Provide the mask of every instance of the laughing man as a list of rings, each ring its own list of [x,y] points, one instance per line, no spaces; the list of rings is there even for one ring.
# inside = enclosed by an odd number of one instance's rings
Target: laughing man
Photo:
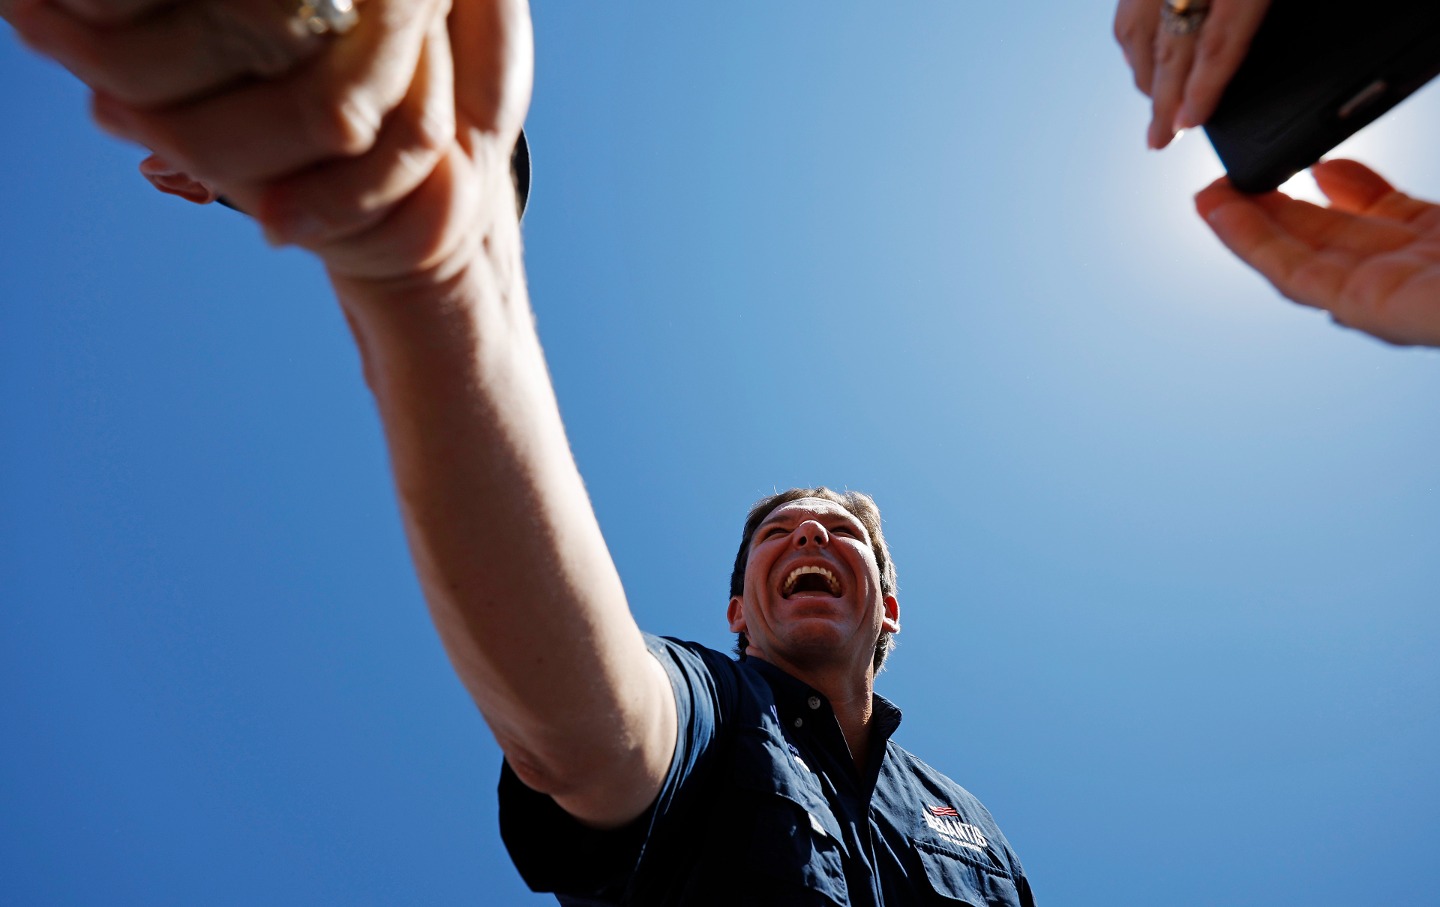
[[[93,112],[102,127],[156,152],[145,172],[158,187],[203,202],[221,194],[256,217],[272,242],[302,246],[321,258],[352,330],[383,422],[408,539],[431,613],[451,660],[506,755],[501,788],[506,840],[525,879],[573,904],[844,905],[963,903],[1020,907],[1033,903],[1019,864],[985,810],[969,794],[890,742],[900,714],[871,689],[898,623],[894,573],[873,502],[861,495],[806,489],[762,501],[747,523],[731,588],[729,623],[740,639],[740,661],[700,647],[643,635],[635,623],[567,442],[529,307],[510,161],[530,99],[533,52],[525,0],[369,0],[363,5],[314,4],[298,23],[275,3],[118,0],[40,3],[0,0],[0,11],[32,45],[64,64],[96,90]]]

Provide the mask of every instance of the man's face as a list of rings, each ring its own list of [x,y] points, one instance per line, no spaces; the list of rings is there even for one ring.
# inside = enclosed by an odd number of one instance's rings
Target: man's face
[[[870,668],[880,632],[898,632],[898,602],[881,591],[880,575],[868,533],[863,524],[840,504],[817,498],[802,498],[778,507],[761,522],[750,539],[743,596],[730,599],[729,609],[730,630],[747,634],[750,653],[784,668],[844,667],[862,673]]]

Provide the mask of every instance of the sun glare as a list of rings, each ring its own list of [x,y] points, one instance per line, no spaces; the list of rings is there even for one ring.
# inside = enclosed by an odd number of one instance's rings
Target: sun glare
[[[1414,131],[1410,117],[1403,115],[1409,111],[1397,110],[1364,128],[1325,155],[1325,159],[1346,158],[1363,162],[1382,173],[1404,170],[1409,164],[1414,145]],[[1280,191],[1295,198],[1323,205],[1327,201],[1307,169],[1293,176],[1279,187]]]

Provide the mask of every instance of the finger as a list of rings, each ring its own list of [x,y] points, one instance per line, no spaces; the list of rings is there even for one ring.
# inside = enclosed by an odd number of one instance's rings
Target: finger
[[[142,109],[98,92],[93,113],[102,128],[155,150],[182,168],[223,185],[268,181],[328,158],[363,154],[374,145],[384,118],[405,96],[415,71],[432,3],[408,4],[400,0],[372,0],[355,31],[331,43],[330,50],[285,77],[248,84],[200,101],[154,110]]]
[[[36,49],[58,61],[94,89],[133,106],[150,107],[172,104],[207,94],[250,76],[268,77],[283,73],[325,46],[325,39],[293,27],[271,4],[221,2],[217,0],[197,0],[164,8],[140,22],[105,27],[85,22],[52,3],[35,4],[17,17],[16,30]]]
[[[469,176],[470,166],[456,145],[451,145],[441,157],[437,165],[415,191],[400,201],[382,223],[336,244],[316,248],[334,277],[370,280],[400,278],[445,268],[466,256],[462,251],[467,241],[476,241],[479,231],[475,220],[484,209],[481,186]],[[436,211],[461,213],[465,216],[434,216]]]
[[[272,242],[301,244],[316,249],[373,227],[428,176],[455,138],[455,117],[453,103],[453,64],[444,20],[436,20],[426,41],[416,78],[403,103],[387,118],[375,147],[363,156],[328,161],[265,188],[254,210]]]
[[[1196,38],[1195,34],[1175,35],[1160,27],[1155,34],[1155,73],[1152,84],[1152,120],[1148,134],[1149,147],[1159,149],[1168,145],[1175,135],[1175,117],[1194,58]]]
[[[1435,204],[1411,197],[1397,190],[1381,176],[1359,162],[1341,159],[1319,163],[1310,169],[1315,180],[1334,208],[1353,213],[1400,222],[1421,230],[1440,227],[1440,207]]]
[[[1266,208],[1276,208],[1278,195],[1251,197],[1239,194],[1222,179],[1197,195],[1196,206],[1224,244],[1263,275],[1283,294],[1297,303],[1327,310],[1336,323],[1360,330],[1391,343],[1440,345],[1440,266],[1436,265],[1434,251],[1416,243],[1403,243],[1390,250],[1357,254],[1332,243],[1318,250],[1291,233]],[[1331,211],[1335,215],[1393,230],[1406,229],[1396,223]]]
[[[483,144],[499,153],[497,164],[508,171],[510,156],[528,110],[533,83],[534,59],[533,32],[528,2],[524,0],[494,0],[486,3],[458,2],[450,18],[450,31],[456,66],[456,111],[476,135],[460,134],[472,153]]]
[[[173,4],[177,0],[46,0],[54,5],[80,20],[92,25],[103,26],[132,22]]]
[[[1384,219],[1359,215],[1290,198],[1281,193],[1273,192],[1254,197],[1252,201],[1266,213],[1278,228],[1316,250],[1330,249],[1362,256],[1374,256],[1398,249],[1417,239],[1416,230],[1410,226]]]
[[[33,4],[37,0],[0,0],[0,18],[13,23],[13,19],[27,7]]]
[[[174,195],[198,204],[208,204],[217,200],[220,194],[215,188],[174,166],[159,156],[152,154],[141,162],[139,169],[143,176],[158,190],[164,193]]]
[[[1131,69],[1136,87],[1146,96],[1150,96],[1154,72],[1155,37],[1159,23],[1159,5],[1153,0],[1121,0],[1117,7],[1114,23],[1114,34]]]
[[[1329,309],[1336,323],[1363,331],[1391,343],[1440,345],[1440,268],[1436,267],[1434,256],[1415,249],[1407,250],[1366,260],[1351,268],[1346,276],[1343,290]]]
[[[1352,254],[1332,249],[1318,250],[1283,229],[1256,200],[1237,193],[1223,178],[1196,196],[1196,207],[1224,245],[1268,280],[1285,296],[1307,306],[1331,309],[1339,298],[1346,279],[1358,259]]]
[[[1174,127],[1176,131],[1200,126],[1210,117],[1234,74],[1244,58],[1269,4],[1269,0],[1214,0],[1212,8],[1200,30],[1196,44],[1194,62],[1183,91],[1183,100],[1177,112]]]

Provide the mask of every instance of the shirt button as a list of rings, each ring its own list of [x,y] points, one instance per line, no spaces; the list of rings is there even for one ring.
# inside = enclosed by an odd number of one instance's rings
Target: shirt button
[[[802,727],[804,723],[803,718],[798,717],[793,720],[793,726],[798,729]]]
[[[812,695],[809,698],[807,702],[810,709],[815,710],[819,708],[821,704],[820,697]]]

